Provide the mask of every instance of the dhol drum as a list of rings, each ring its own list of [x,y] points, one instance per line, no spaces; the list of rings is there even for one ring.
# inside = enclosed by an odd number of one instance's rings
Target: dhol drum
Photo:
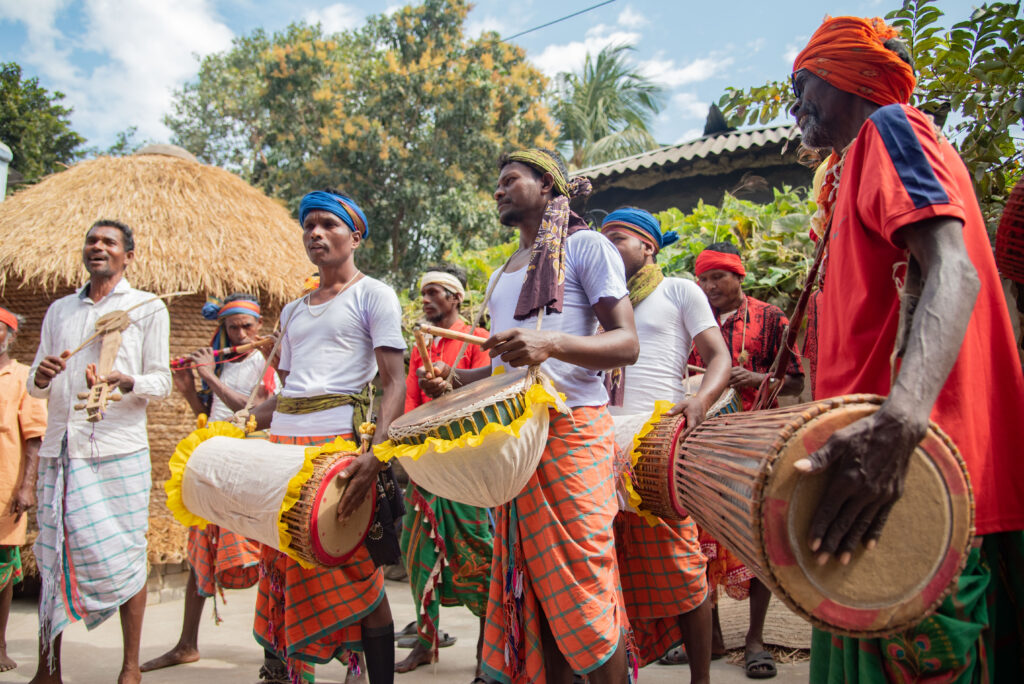
[[[808,545],[809,528],[826,481],[826,474],[801,475],[792,464],[821,447],[834,432],[876,411],[884,399],[873,395],[852,395],[776,409],[719,416],[705,421],[677,446],[673,466],[675,492],[673,501],[740,558],[789,607],[818,627],[846,636],[871,637],[894,633],[919,622],[937,607],[964,566],[973,537],[973,499],[966,468],[954,444],[934,423],[911,457],[904,496],[893,507],[876,548],[870,551],[859,547],[848,566],[832,560],[820,566]],[[665,440],[673,439],[671,425],[660,432]]]
[[[462,503],[483,507],[499,506],[515,498],[535,471],[546,446],[550,408],[559,406],[561,401],[551,384],[537,368],[508,371],[465,386],[414,409],[391,423],[388,433],[389,440],[375,447],[375,454],[383,463],[398,457],[412,481],[435,494]]]
[[[182,525],[204,527],[209,522],[277,549],[293,558],[304,567],[340,565],[351,557],[365,538],[373,521],[376,493],[375,487],[354,515],[342,523],[337,520],[337,506],[348,483],[339,474],[358,454],[355,443],[339,439],[321,446],[280,445],[261,439],[243,439],[245,433],[228,423],[215,422],[195,431],[179,443],[170,461],[171,478],[165,483],[168,506]]]
[[[638,414],[622,413],[613,409],[616,437],[616,470],[620,487],[620,509],[640,514],[653,524],[657,522],[650,515],[679,521],[688,515],[678,499],[675,487],[675,473],[673,467],[677,443],[686,427],[683,415],[662,417],[674,405],[667,401],[659,401],[653,414]],[[726,388],[706,414],[707,418],[742,411],[742,403],[738,394],[732,388]],[[684,382],[687,397],[695,396],[703,379],[703,374],[688,376]]]

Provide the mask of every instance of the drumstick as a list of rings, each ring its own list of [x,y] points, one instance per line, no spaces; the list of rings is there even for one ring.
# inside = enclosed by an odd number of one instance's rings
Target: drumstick
[[[697,372],[702,373],[706,372],[706,369],[692,364],[687,364],[687,369],[692,372]]]
[[[424,374],[427,379],[434,379],[433,368],[428,346],[424,336],[424,333],[420,327],[416,327],[414,330],[415,341],[423,362]]]
[[[468,343],[472,344],[481,345],[487,341],[487,338],[456,331],[425,324],[418,324],[416,328],[428,334],[436,336]]]

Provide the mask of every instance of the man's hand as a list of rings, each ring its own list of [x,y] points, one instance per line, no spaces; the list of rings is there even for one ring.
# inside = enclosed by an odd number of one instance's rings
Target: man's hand
[[[686,426],[680,437],[684,438],[689,435],[698,425],[704,421],[708,409],[700,399],[696,396],[687,398],[673,406],[665,415],[672,416],[683,414],[686,420]]]
[[[500,357],[502,361],[513,367],[519,367],[535,365],[539,364],[555,355],[557,351],[557,333],[521,328],[513,328],[491,336],[481,347],[488,352],[492,358]]]
[[[20,522],[21,515],[28,511],[36,502],[34,488],[22,486],[18,489],[11,501],[10,512],[14,517],[14,523]]]
[[[451,367],[442,362],[438,361],[433,363],[433,378],[426,378],[425,370],[422,366],[417,369],[418,383],[422,391],[428,396],[432,398],[436,398],[451,390],[452,386],[449,380],[446,379]]]
[[[194,391],[195,387],[193,374],[191,368],[177,369],[172,371],[172,379],[175,389],[182,394],[187,394],[190,390]]]
[[[739,366],[733,366],[730,371],[729,386],[734,389],[749,388],[758,388],[766,375],[754,372]]]
[[[926,434],[928,423],[918,424],[907,414],[900,414],[883,405],[877,412],[834,433],[825,445],[806,458],[797,461],[794,466],[802,473],[816,473],[829,470],[828,481],[810,527],[809,542],[811,550],[818,553],[817,562],[824,565],[830,555],[838,554],[841,563],[848,564],[856,545],[863,541],[868,549],[874,548],[891,509],[903,493],[909,460],[916,446]]]
[[[36,370],[34,378],[34,382],[37,387],[41,389],[45,389],[56,375],[67,369],[65,360],[70,354],[67,350],[59,356],[46,356],[40,363]]]
[[[371,450],[361,455],[340,473],[339,477],[348,478],[349,483],[340,501],[337,509],[339,522],[343,522],[357,511],[358,507],[370,496],[371,488],[376,486],[376,477],[382,466]]]
[[[98,382],[103,382],[112,387],[120,389],[123,394],[131,392],[134,386],[134,378],[117,370],[112,370],[106,377],[100,377],[95,364],[89,364],[86,369],[86,380],[88,387],[92,387]]]
[[[197,373],[201,379],[207,380],[211,377],[215,376],[215,364],[216,358],[211,348],[202,348],[192,353],[189,358],[191,364],[195,366]]]

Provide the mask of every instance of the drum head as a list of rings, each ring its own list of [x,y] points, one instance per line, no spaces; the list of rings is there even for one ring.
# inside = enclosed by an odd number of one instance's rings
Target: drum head
[[[311,516],[310,542],[314,556],[322,565],[330,567],[340,565],[350,558],[364,540],[373,521],[376,497],[376,486],[371,487],[369,495],[356,512],[343,523],[338,521],[337,507],[348,485],[348,479],[339,477],[342,470],[356,459],[352,456],[342,456],[325,475],[316,493]]]
[[[422,405],[394,420],[389,429],[389,438],[396,439],[390,433],[392,429],[403,430],[413,426],[438,424],[471,413],[474,407],[492,402],[504,397],[512,396],[526,390],[530,383],[527,377],[528,369],[516,369],[492,376],[457,389]]]
[[[834,559],[820,567],[808,545],[808,533],[813,515],[824,490],[826,475],[799,475],[792,463],[821,447],[835,431],[877,410],[877,403],[847,404],[810,420],[792,436],[769,471],[761,515],[766,524],[758,531],[772,574],[781,586],[783,598],[819,626],[850,636],[878,636],[903,629],[915,623],[941,600],[966,560],[973,532],[973,509],[965,467],[946,436],[933,426],[911,458],[904,496],[894,505],[875,550],[867,551],[861,544],[845,567]]]

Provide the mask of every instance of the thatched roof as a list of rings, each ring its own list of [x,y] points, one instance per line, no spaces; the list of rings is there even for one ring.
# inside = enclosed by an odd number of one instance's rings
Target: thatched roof
[[[59,288],[80,286],[88,277],[80,258],[85,232],[95,220],[102,218],[124,221],[135,230],[136,258],[127,275],[133,286],[159,293],[188,290],[220,296],[236,291],[260,291],[277,304],[296,297],[304,279],[313,269],[302,247],[298,223],[282,205],[228,171],[165,153],[116,158],[102,157],[79,163],[9,197],[0,204],[0,291],[14,280],[52,293]]]

